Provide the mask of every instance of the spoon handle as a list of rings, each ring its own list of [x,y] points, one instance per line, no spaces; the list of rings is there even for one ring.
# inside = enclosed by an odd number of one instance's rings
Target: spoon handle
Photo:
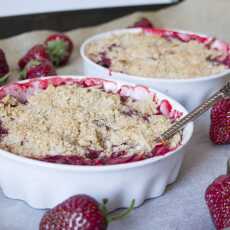
[[[174,136],[177,132],[181,130],[184,126],[190,122],[195,120],[209,109],[219,100],[230,94],[230,80],[225,86],[218,91],[212,96],[197,107],[191,112],[181,119],[173,124],[169,129],[164,132],[161,136],[156,139],[156,142],[163,142],[163,143],[167,142],[167,140]]]

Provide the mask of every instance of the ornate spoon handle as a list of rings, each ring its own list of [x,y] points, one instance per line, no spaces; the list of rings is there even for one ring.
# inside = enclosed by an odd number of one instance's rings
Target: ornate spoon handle
[[[154,141],[159,142],[165,142],[172,137],[179,131],[187,124],[192,121],[193,121],[208,110],[210,108],[220,99],[226,97],[224,96],[230,95],[230,80],[227,84],[212,96],[197,107],[191,112],[181,119],[173,124],[172,126],[159,137]]]

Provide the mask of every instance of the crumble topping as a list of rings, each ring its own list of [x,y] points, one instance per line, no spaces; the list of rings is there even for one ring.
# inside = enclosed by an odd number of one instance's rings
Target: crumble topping
[[[49,156],[60,155],[66,156],[73,155],[85,157],[90,150],[96,151],[100,153],[100,157],[104,156],[108,157],[115,153],[119,153],[125,151],[126,155],[141,154],[151,152],[156,145],[153,141],[157,136],[168,128],[171,124],[170,119],[163,115],[159,114],[156,104],[151,97],[137,101],[128,97],[122,97],[118,94],[105,92],[101,89],[93,88],[84,88],[74,85],[64,85],[56,87],[49,85],[47,89],[39,92],[29,97],[27,103],[22,103],[11,96],[5,96],[0,103],[0,112],[1,126],[8,132],[1,136],[0,147],[1,148],[16,154],[28,157],[37,158],[41,158]],[[169,144],[170,148],[177,147],[181,139],[181,135],[177,134],[171,139]]]
[[[216,60],[224,53],[214,49],[209,49],[203,44],[195,40],[192,40],[187,42],[183,42],[175,38],[165,38],[159,35],[145,34],[143,31],[138,33],[128,33],[119,35],[115,35],[89,43],[86,47],[86,55],[93,61],[98,64],[108,68],[112,71],[151,78],[168,78],[175,79],[192,78],[211,75],[219,73],[228,68],[227,66],[222,63],[218,63]]]

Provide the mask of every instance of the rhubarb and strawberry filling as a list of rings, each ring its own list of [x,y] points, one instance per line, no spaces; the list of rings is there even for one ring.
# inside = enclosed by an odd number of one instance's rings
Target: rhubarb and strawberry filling
[[[136,33],[131,33],[113,34],[110,36],[95,40],[87,44],[85,51],[87,57],[97,64],[107,68],[111,71],[150,78],[156,78],[179,79],[200,77],[213,75],[224,71],[230,67],[229,47],[225,44],[213,39],[196,35],[192,35],[175,32],[168,32],[164,30],[159,30],[152,29],[150,34],[143,31]],[[220,45],[224,46],[226,47],[220,47]]]
[[[162,114],[159,108],[159,104],[150,97],[138,100],[112,92],[108,92],[97,87],[83,87],[79,85],[63,85],[57,86],[49,85],[46,89],[40,90],[29,97],[23,102],[15,97],[8,95],[4,96],[1,100],[0,107],[1,133],[0,148],[15,154],[26,157],[52,162],[71,164],[86,165],[114,164],[140,160],[159,155],[162,155],[177,147],[181,141],[181,134],[176,134],[169,142],[167,146],[160,145],[154,142],[154,139],[171,126],[173,120]]]

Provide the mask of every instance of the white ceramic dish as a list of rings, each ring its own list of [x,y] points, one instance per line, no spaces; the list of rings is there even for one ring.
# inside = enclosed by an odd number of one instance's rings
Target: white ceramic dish
[[[175,150],[170,152],[163,156],[159,156],[136,162],[117,165],[101,166],[80,166],[49,163],[22,157],[16,155],[0,149],[0,185],[5,195],[11,198],[23,200],[35,208],[50,208],[74,194],[85,193],[93,196],[99,200],[106,198],[110,198],[110,209],[115,209],[121,207],[128,207],[132,198],[136,199],[136,206],[140,205],[145,199],[156,197],[162,195],[167,185],[174,182],[176,180],[185,152],[184,146],[189,142],[193,132],[193,123],[190,123],[183,131],[182,144]],[[131,97],[140,98],[151,93],[156,93],[159,100],[166,99],[170,102],[174,109],[181,112],[185,115],[187,113],[186,109],[174,100],[154,90],[141,86],[131,88],[126,91]],[[27,80],[17,83],[17,86],[26,83],[33,84],[32,90],[28,90],[29,94],[35,89],[36,90],[47,80],[59,82],[66,78],[75,79],[77,77],[52,77],[29,81]],[[114,91],[120,88],[123,84],[133,86],[133,84],[117,81],[116,83],[99,79],[90,79],[86,80],[91,84],[97,81],[101,81],[105,89]],[[23,93],[17,90],[14,84],[0,88],[0,96],[2,97],[5,93],[18,96],[23,97]]]
[[[102,39],[106,37],[112,36],[114,34],[133,33],[137,33],[143,30],[139,28],[135,28],[133,29],[125,29],[117,30],[100,34],[92,37],[88,39],[82,44],[80,52],[83,60],[83,66],[84,74],[88,76],[102,76],[108,79],[117,80],[121,80],[131,82],[138,84],[142,84],[156,89],[176,99],[190,110],[199,105],[203,100],[209,96],[218,89],[224,84],[225,80],[230,78],[230,69],[215,75],[206,76],[198,77],[191,79],[173,79],[147,78],[138,76],[134,76],[122,73],[109,71],[109,69],[99,65],[90,60],[85,53],[85,47],[90,43],[94,41]],[[207,38],[208,42],[212,41],[212,47],[218,49],[228,49],[230,53],[230,45],[224,42],[217,40],[213,43],[213,38],[202,35],[197,35],[191,32],[182,31],[178,30],[156,29],[145,29],[144,31],[147,33],[158,34],[165,30],[168,33],[182,33],[182,35],[200,36],[202,38]]]

